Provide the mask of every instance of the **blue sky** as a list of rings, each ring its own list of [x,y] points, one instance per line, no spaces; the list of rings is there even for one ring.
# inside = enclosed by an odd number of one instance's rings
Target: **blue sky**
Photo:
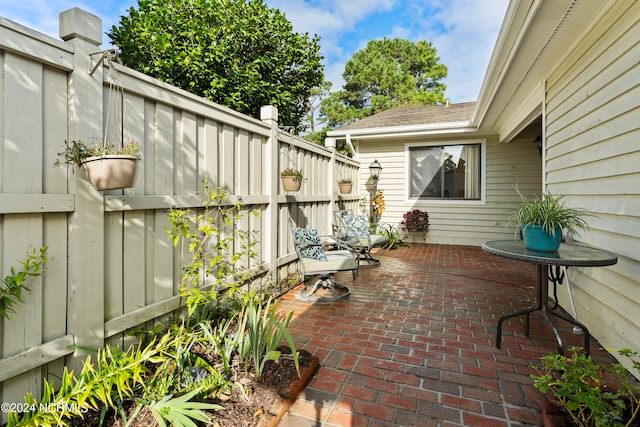
[[[321,52],[325,58],[325,78],[333,83],[333,90],[339,89],[343,85],[342,74],[346,61],[350,59],[356,51],[365,47],[368,41],[385,37],[392,38],[398,37],[413,41],[426,40],[434,44],[443,63],[449,68],[449,75],[445,81],[447,87],[446,94],[452,103],[476,101],[508,4],[509,0],[264,0],[268,5],[283,11],[291,22],[296,32],[306,32],[320,35]],[[51,36],[58,38],[58,13],[73,7],[80,7],[100,17],[103,22],[103,33],[119,21],[120,16],[126,14],[129,8],[138,4],[135,0],[0,0],[0,16],[11,20]],[[109,47],[109,38],[103,35],[103,47]]]

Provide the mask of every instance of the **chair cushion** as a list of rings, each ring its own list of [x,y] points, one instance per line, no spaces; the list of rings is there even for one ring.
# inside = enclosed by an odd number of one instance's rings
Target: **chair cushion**
[[[369,236],[369,225],[367,220],[364,215],[346,215],[343,217],[347,230],[347,238],[351,240]]]
[[[344,250],[334,250],[326,252],[327,261],[321,261],[308,258],[303,258],[302,260],[304,264],[304,271],[306,275],[316,274],[331,273],[336,271],[355,270],[357,269],[357,261],[351,252]]]
[[[307,229],[295,227],[293,230],[294,236],[294,243],[299,249],[302,256],[316,260],[327,261],[327,258],[323,249],[321,240],[318,235],[316,229]]]

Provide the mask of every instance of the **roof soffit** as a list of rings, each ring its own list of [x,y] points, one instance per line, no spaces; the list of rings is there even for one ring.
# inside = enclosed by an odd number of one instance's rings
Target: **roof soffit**
[[[589,28],[607,6],[607,2],[600,0],[523,0],[517,2],[513,9],[510,7],[482,87],[479,102],[471,122],[482,130],[500,133],[505,124],[514,120],[512,112],[519,111],[522,100],[530,98],[538,89],[540,85]]]

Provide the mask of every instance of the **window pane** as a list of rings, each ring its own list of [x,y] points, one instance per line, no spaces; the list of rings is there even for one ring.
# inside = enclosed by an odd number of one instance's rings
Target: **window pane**
[[[442,177],[442,147],[410,147],[410,197],[441,197]]]
[[[480,144],[467,145],[432,146],[424,147],[409,147],[410,169],[410,184],[409,197],[414,198],[476,199],[480,199]]]

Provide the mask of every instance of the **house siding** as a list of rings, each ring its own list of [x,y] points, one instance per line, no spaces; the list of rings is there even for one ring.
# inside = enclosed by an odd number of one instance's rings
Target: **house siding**
[[[640,150],[639,103],[640,96],[639,35],[640,2],[616,2],[599,20],[552,72],[547,79],[546,102],[546,182],[548,190],[555,194],[567,194],[567,204],[584,208],[598,215],[589,220],[590,229],[582,235],[580,241],[618,254],[618,264],[605,268],[571,268],[569,277],[573,286],[578,320],[584,323],[603,346],[614,349],[629,348],[640,351],[640,245]],[[568,295],[559,294],[560,301],[568,301]]]
[[[526,194],[539,193],[541,186],[541,157],[534,143],[530,140],[514,140],[508,144],[499,144],[496,136],[477,138],[471,138],[468,134],[455,136],[424,137],[420,139],[364,141],[359,142],[359,158],[363,167],[361,171],[360,183],[370,198],[373,190],[372,182],[366,166],[376,159],[381,163],[383,170],[377,187],[384,192],[386,208],[379,222],[394,225],[399,229],[402,240],[406,242],[479,246],[489,240],[513,238],[513,227],[507,227],[508,202],[517,200],[516,185]],[[485,144],[486,166],[483,203],[446,202],[430,203],[429,201],[409,202],[405,199],[405,170],[406,166],[405,144],[434,143],[432,142],[453,143],[457,141],[472,142],[477,141]],[[426,235],[405,236],[400,229],[403,214],[414,209],[419,209],[429,213],[430,229]]]

